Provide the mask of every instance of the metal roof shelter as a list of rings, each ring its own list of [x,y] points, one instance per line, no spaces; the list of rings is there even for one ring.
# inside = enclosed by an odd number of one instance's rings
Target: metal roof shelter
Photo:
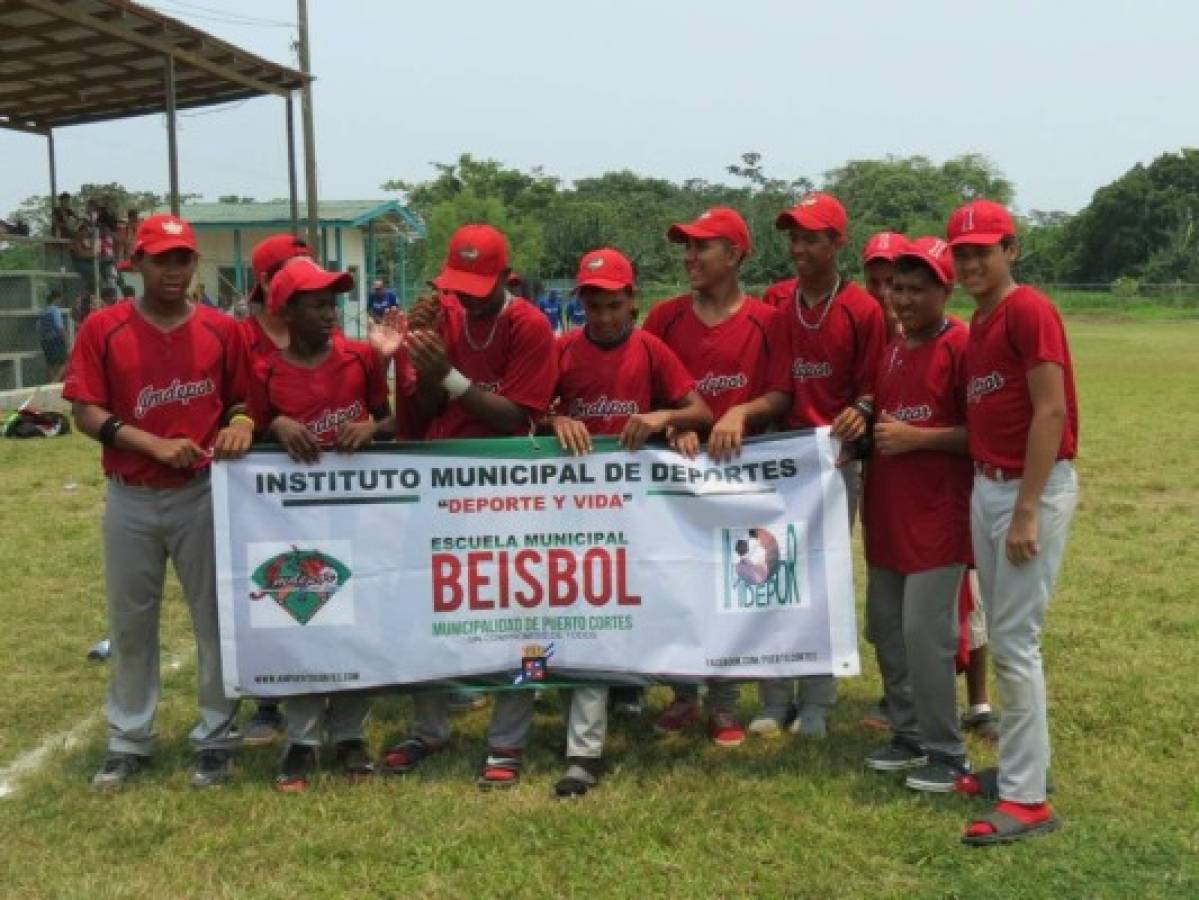
[[[276,64],[153,10],[127,0],[0,0],[0,127],[45,136],[48,141],[52,198],[57,195],[53,134],[55,128],[157,113],[166,113],[171,210],[179,212],[179,195],[175,111],[274,94],[285,99],[292,229],[298,231],[298,213],[292,92],[306,88],[312,78],[300,71]],[[314,177],[309,185],[308,208],[316,208]]]

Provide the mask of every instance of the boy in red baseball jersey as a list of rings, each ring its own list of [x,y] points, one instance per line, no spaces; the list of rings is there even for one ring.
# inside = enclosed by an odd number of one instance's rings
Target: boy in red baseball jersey
[[[97,311],[81,327],[62,395],[71,402],[77,428],[103,445],[102,463],[108,482],[103,531],[111,654],[107,706],[109,734],[107,759],[92,781],[94,790],[119,790],[150,758],[155,738],[153,724],[159,693],[158,624],[167,559],[173,563],[189,607],[197,646],[200,720],[189,735],[197,751],[191,785],[202,789],[227,781],[237,737],[234,722],[238,703],[225,697],[221,677],[209,468],[212,459],[243,456],[252,441],[252,421],[240,411],[245,389],[244,354],[239,328],[232,319],[207,307],[188,304],[187,293],[198,259],[192,226],[173,215],[147,217],[137,231],[132,260],[144,279],[143,297]]]
[[[773,310],[743,292],[739,278],[740,267],[752,248],[748,226],[735,210],[717,206],[690,223],[672,225],[667,235],[672,242],[684,245],[684,263],[692,292],[657,304],[646,319],[644,329],[671,348],[696,380],[698,390],[718,422],[730,408],[760,396],[766,390],[769,364],[768,339],[774,318]],[[735,712],[740,692],[737,683],[714,680],[708,684],[709,736],[719,747],[737,747],[745,741],[745,731]],[[682,732],[700,719],[697,687],[678,684],[674,703],[656,720],[655,729],[662,734]],[[695,449],[676,441],[681,453]]]
[[[956,778],[970,771],[956,709],[955,663],[959,636],[959,590],[969,557],[968,508],[973,472],[967,448],[961,369],[968,332],[962,323],[944,313],[955,282],[950,248],[943,239],[927,237],[915,240],[897,257],[889,295],[904,332],[888,344],[875,385],[874,445],[864,484],[863,522],[869,575],[867,619],[884,685],[884,704],[893,737],[890,745],[868,755],[866,765],[877,771],[910,771],[904,783],[912,789],[937,792],[952,792]]]
[[[904,235],[894,232],[879,232],[869,238],[863,249],[864,283],[866,290],[879,304],[883,311],[886,336],[888,340],[900,334],[902,329],[891,306],[889,295],[895,270],[895,262],[899,254],[907,246],[907,239]]]
[[[337,294],[353,289],[353,275],[325,271],[307,257],[289,261],[270,281],[268,312],[288,327],[287,347],[257,363],[249,395],[249,409],[258,431],[272,436],[297,462],[316,463],[323,448],[349,453],[368,445],[390,414],[384,364],[367,344],[336,338]],[[375,774],[366,746],[364,729],[371,702],[367,696],[350,692],[289,697],[284,703],[288,743],[274,787],[281,792],[303,792],[316,769],[323,732],[335,744],[338,766],[349,779],[358,780]]]
[[[239,323],[248,357],[247,370],[251,374],[256,363],[269,358],[288,344],[288,332],[285,323],[270,311],[267,301],[270,282],[280,269],[293,258],[302,257],[311,258],[311,250],[304,241],[290,234],[279,234],[266,237],[254,247],[251,256],[251,266],[255,282],[247,297],[250,314]],[[243,743],[252,746],[272,743],[284,726],[278,704],[272,701],[260,701],[256,709],[243,727]]]
[[[575,287],[586,313],[585,326],[558,338],[558,414],[550,417],[551,426],[562,447],[578,455],[591,452],[591,435],[618,435],[623,447],[635,452],[649,436],[671,429],[681,432],[704,430],[712,423],[711,413],[695,387],[695,380],[674,353],[657,337],[633,326],[635,281],[632,265],[620,252],[606,248],[587,253],[580,262]],[[597,784],[602,772],[602,754],[606,737],[608,691],[606,687],[580,687],[573,691],[567,731],[567,770],[554,789],[558,797],[581,796]]]
[[[1078,483],[1072,463],[1077,451],[1078,415],[1071,356],[1062,319],[1049,299],[1031,287],[1016,284],[1010,270],[1019,253],[1013,220],[1001,205],[981,199],[958,208],[950,218],[947,231],[960,283],[976,301],[965,358],[967,424],[975,474],[971,503],[972,540],[1001,700],[998,772],[993,784],[999,807],[969,825],[962,841],[973,845],[1009,842],[1056,829],[1060,824],[1045,799],[1050,754],[1045,691],[1039,637],[1060,566],[1078,496]],[[959,790],[975,793],[992,779],[981,774],[960,779]]]
[[[505,288],[510,271],[507,241],[502,233],[488,225],[472,224],[459,228],[452,237],[442,271],[432,284],[442,294],[420,300],[408,318],[406,344],[415,379],[415,401],[428,424],[427,439],[478,438],[528,434],[549,410],[557,378],[554,336],[546,319],[533,304],[514,298]],[[496,698],[489,734],[489,748],[477,784],[482,789],[517,785],[533,710],[533,691],[502,691]],[[384,753],[383,770],[394,775],[412,772],[430,753],[442,750],[449,738],[448,697],[444,692],[415,694],[415,722],[412,736]],[[399,345],[383,330],[372,332],[372,344],[386,353]]]
[[[790,250],[798,274],[789,301],[778,308],[767,393],[755,401],[730,409],[713,427],[708,450],[717,461],[738,454],[745,429],[780,419],[786,429],[831,426],[832,437],[848,443],[863,437],[873,416],[872,390],[884,338],[884,321],[880,305],[860,287],[838,274],[836,255],[846,246],[848,219],[842,204],[829,194],[812,193],[776,218],[776,228],[789,232]],[[826,717],[836,698],[836,684],[832,675],[802,679],[802,700],[791,731],[806,737],[823,738],[827,733]],[[792,691],[788,681],[773,681],[763,685],[764,710],[758,733],[775,734],[790,704]],[[856,461],[843,465],[851,526],[854,518],[860,469]]]

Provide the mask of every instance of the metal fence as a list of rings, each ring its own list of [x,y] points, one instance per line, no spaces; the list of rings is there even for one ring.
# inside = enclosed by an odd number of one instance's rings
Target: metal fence
[[[39,323],[51,291],[58,290],[64,298],[62,305],[67,312],[82,292],[82,280],[72,264],[67,241],[6,235],[0,238],[0,258],[3,262],[0,272],[0,391],[45,384],[48,372],[40,338]],[[73,323],[68,313],[68,337],[73,338]]]

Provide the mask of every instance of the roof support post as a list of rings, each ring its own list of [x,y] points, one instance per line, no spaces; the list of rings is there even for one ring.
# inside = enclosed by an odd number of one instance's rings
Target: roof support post
[[[58,195],[56,165],[56,156],[53,129],[48,129],[46,133],[48,155],[50,196],[49,200],[50,224],[53,229],[53,217]],[[60,235],[53,235],[60,238]]]
[[[166,103],[170,205],[172,214],[178,216],[180,212],[180,202],[178,172],[176,100],[175,67],[174,57],[169,54],[164,57],[164,87]]]
[[[298,192],[297,179],[293,91],[288,91],[285,98],[288,178],[290,209],[290,228],[293,236],[299,236]]]
[[[305,162],[308,244],[315,247],[319,238],[320,224],[318,200],[317,168],[311,79],[307,78],[301,90],[301,107]],[[301,73],[310,74],[307,4],[306,0],[297,0],[298,40],[298,50]],[[322,253],[323,261],[327,260],[327,253]]]

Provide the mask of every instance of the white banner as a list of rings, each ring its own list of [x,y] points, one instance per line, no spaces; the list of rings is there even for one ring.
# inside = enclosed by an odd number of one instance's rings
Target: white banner
[[[352,456],[325,454],[315,466],[295,465],[281,452],[255,451],[239,462],[214,465],[213,482],[222,660],[227,693],[264,697],[448,680],[528,685],[636,675],[665,680],[750,679],[826,674],[847,677],[859,673],[846,493],[834,461],[839,445],[823,430],[754,438],[734,463],[721,465],[655,448],[629,455],[604,438],[588,457],[565,457],[550,437],[380,446]]]

